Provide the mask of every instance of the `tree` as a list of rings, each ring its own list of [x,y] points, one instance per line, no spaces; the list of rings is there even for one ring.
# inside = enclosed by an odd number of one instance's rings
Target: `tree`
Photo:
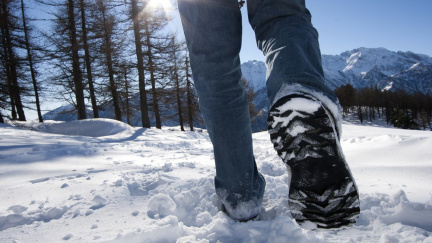
[[[181,92],[181,87],[179,73],[180,71],[178,63],[178,59],[177,57],[180,52],[181,52],[182,48],[182,43],[177,43],[176,39],[175,41],[175,36],[173,35],[170,45],[171,49],[171,55],[170,55],[173,65],[171,68],[171,75],[175,85],[175,92],[178,117],[179,117],[179,122],[181,129],[181,131],[185,131],[184,128],[183,123],[182,100],[183,92]],[[184,50],[184,46],[183,44],[183,48]]]
[[[25,14],[25,10],[24,1],[22,0],[21,1],[22,21],[24,33],[25,42],[25,46],[27,53],[27,57],[29,65],[31,76],[34,91],[38,118],[39,122],[43,122],[43,120],[41,112],[38,88],[38,83],[36,79],[36,73],[33,62],[33,58],[32,51],[29,39],[29,31],[27,27],[27,19]]]
[[[160,129],[162,125],[159,105],[158,82],[162,81],[165,74],[165,70],[163,70],[164,63],[168,48],[170,38],[163,31],[168,23],[168,19],[164,12],[149,6],[150,0],[144,0],[144,7],[141,12],[141,19],[143,27],[143,39],[144,55],[147,62],[146,68],[149,75],[150,85],[151,83],[153,111],[155,118],[156,128]]]
[[[125,88],[119,92],[119,93],[122,98],[122,113],[126,115],[126,122],[131,125],[133,118],[139,116],[137,111],[139,111],[139,100],[137,106],[134,98],[134,94],[137,90],[133,88],[134,86],[133,82],[135,78],[132,76],[134,68],[133,64],[124,60],[119,64],[120,71],[119,78],[123,81],[119,84]]]
[[[185,68],[186,89],[187,103],[187,111],[188,123],[191,131],[194,131],[194,124],[203,124],[204,122],[202,118],[201,113],[198,102],[198,98],[194,86],[193,80],[191,76],[190,71],[189,60],[188,55],[186,55],[184,68]]]
[[[15,34],[15,32],[19,32],[21,29],[18,24],[18,18],[11,13],[11,10],[16,1],[12,0],[1,0],[0,16],[1,40],[2,52],[1,59],[5,77],[5,82],[8,88],[9,102],[13,120],[26,121],[21,95],[22,91],[23,91],[18,82],[18,58],[15,50],[18,46],[19,41],[16,39],[20,39]]]
[[[248,105],[251,122],[255,122],[256,120],[257,115],[259,115],[259,112],[256,111],[254,102],[255,94],[254,89],[249,85],[248,81],[244,78],[241,79],[242,84],[244,87],[246,96],[248,101]]]
[[[334,91],[338,98],[341,105],[343,109],[343,114],[344,116],[349,113],[349,109],[354,106],[355,98],[355,91],[354,87],[350,84],[346,84],[338,88]]]
[[[73,106],[77,113],[77,119],[87,119],[85,100],[85,84],[83,78],[81,66],[82,57],[79,55],[82,51],[79,37],[82,36],[79,27],[80,11],[76,11],[75,1],[71,0],[41,0],[41,3],[49,9],[52,16],[52,27],[48,30],[42,33],[47,42],[44,52],[46,61],[45,64],[48,71],[48,79],[51,84],[52,91],[57,99],[63,99]]]
[[[89,91],[92,107],[93,113],[93,117],[95,118],[99,118],[99,112],[95,91],[95,87],[93,79],[90,50],[88,40],[87,28],[86,13],[86,6],[84,2],[84,0],[79,0],[80,2],[81,22],[82,34],[82,38],[83,46],[85,54],[86,72],[87,80],[89,87]]]
[[[3,82],[6,81],[2,78],[0,80],[0,123],[4,123],[5,122],[3,116],[4,116],[1,111],[2,110],[6,110],[7,106],[8,106],[7,97],[8,91],[6,83]],[[4,77],[5,77],[3,67],[3,65],[0,65],[0,77]]]
[[[193,95],[191,85],[191,76],[189,73],[189,63],[188,56],[186,56],[185,59],[185,69],[186,73],[185,77],[186,81],[187,102],[188,120],[190,131],[191,131],[195,130],[193,128],[194,115],[193,110]]]
[[[138,7],[137,0],[130,0],[131,4],[130,14],[133,25],[134,38],[136,58],[137,58],[138,83],[139,88],[140,100],[141,121],[143,127],[150,128],[150,122],[148,112],[147,95],[145,86],[144,64],[143,62],[144,58],[141,39],[142,37],[141,33],[142,27],[140,24],[141,20],[139,13],[140,11]]]
[[[78,113],[78,120],[82,119],[86,119],[86,112],[84,98],[84,88],[83,84],[81,68],[80,69],[79,49],[75,19],[75,8],[73,0],[67,0],[68,14],[68,23],[67,27],[69,34],[71,44],[72,60],[72,69],[74,88],[75,86],[76,105]]]
[[[107,5],[111,2],[110,1],[102,0],[96,0],[96,13],[94,18],[97,22],[96,23],[94,24],[99,34],[97,35],[102,39],[101,52],[103,53],[109,81],[109,86],[108,88],[111,94],[114,110],[116,120],[122,121],[122,116],[120,106],[120,98],[118,93],[117,86],[115,79],[114,60],[114,56],[118,50],[115,50],[113,40],[114,31],[114,27],[117,23],[116,21],[115,14],[109,12]]]

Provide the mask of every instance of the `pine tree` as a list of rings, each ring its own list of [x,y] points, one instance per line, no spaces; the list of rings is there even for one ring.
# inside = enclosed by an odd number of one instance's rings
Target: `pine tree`
[[[189,73],[189,63],[188,56],[186,56],[185,59],[185,69],[186,73],[185,78],[187,83],[186,87],[187,97],[187,104],[188,116],[188,120],[190,131],[194,131],[193,124],[194,119],[193,116],[193,95],[191,85],[191,77]]]
[[[82,35],[82,39],[85,56],[86,72],[87,82],[88,82],[90,98],[92,106],[93,113],[93,117],[95,118],[99,118],[99,109],[97,103],[96,95],[95,86],[93,79],[92,66],[90,50],[87,31],[88,32],[87,28],[86,11],[86,5],[83,0],[79,0],[80,5],[81,21]]]
[[[22,21],[24,34],[25,42],[25,46],[27,53],[27,57],[29,65],[31,76],[34,92],[35,96],[35,100],[38,117],[39,122],[43,122],[41,111],[39,96],[39,92],[38,83],[36,79],[36,71],[34,67],[32,51],[31,46],[29,39],[29,31],[27,27],[27,19],[25,14],[25,10],[24,1],[22,0],[21,1]]]
[[[255,122],[256,120],[255,118],[260,114],[255,110],[255,106],[254,102],[255,94],[254,89],[249,85],[248,81],[244,78],[242,78],[241,81],[242,85],[243,85],[245,90],[245,94],[247,98],[248,102],[248,106],[251,122]]]
[[[137,3],[137,0],[130,0],[131,4],[130,14],[133,25],[134,38],[135,50],[137,60],[138,82],[140,98],[140,104],[141,118],[142,126],[146,128],[150,128],[150,122],[148,114],[147,94],[145,86],[144,63],[144,57],[142,47],[141,36],[142,25],[140,24],[141,20],[139,14],[140,10]]]
[[[19,42],[16,33],[22,30],[18,24],[18,18],[13,13],[16,8],[16,2],[13,0],[1,0],[0,14],[1,22],[0,20],[1,36],[1,46],[2,52],[1,59],[5,77],[4,75],[6,85],[8,89],[9,102],[12,118],[14,120],[26,121],[21,95],[23,91],[18,81],[18,57],[16,50]]]
[[[123,65],[122,66],[122,74],[124,79],[123,82],[124,80],[125,93],[123,96],[125,100],[125,106],[126,106],[124,110],[126,114],[126,118],[127,124],[131,125],[131,121],[130,118],[132,114],[131,115],[130,102],[130,94],[129,87],[130,89],[130,84],[128,76],[128,71],[130,68],[125,64]]]
[[[349,113],[350,107],[353,107],[355,103],[355,91],[354,87],[350,84],[348,84],[338,88],[334,91],[338,98],[341,106],[342,106],[343,110],[343,114],[344,116]]]
[[[183,92],[180,75],[179,59],[178,57],[181,53],[182,50],[184,50],[184,44],[180,43],[179,44],[175,38],[175,35],[173,35],[171,41],[170,46],[171,52],[169,56],[168,56],[171,62],[172,62],[171,71],[171,80],[173,81],[174,85],[174,95],[175,97],[177,114],[179,121],[181,131],[185,131],[184,128],[184,124],[182,106],[183,106],[182,102],[183,98]]]
[[[187,105],[187,111],[188,123],[191,131],[194,131],[194,124],[198,124],[203,125],[204,123],[199,106],[198,99],[196,92],[191,74],[188,55],[186,55],[185,60],[185,66],[184,64],[185,72],[186,87]]]
[[[79,49],[77,32],[75,18],[76,18],[74,2],[73,0],[67,0],[68,16],[68,23],[67,28],[69,32],[70,42],[71,40],[72,63],[72,67],[73,81],[75,90],[76,100],[76,105],[78,113],[78,120],[82,119],[86,119],[86,112],[84,98],[84,87],[82,78],[82,74],[80,64]]]
[[[79,13],[78,8],[74,5],[75,1],[71,0],[63,0],[59,1],[51,0],[40,1],[45,6],[51,10],[52,20],[52,26],[48,31],[42,32],[47,42],[44,52],[46,62],[44,63],[49,71],[49,76],[47,77],[52,87],[53,96],[57,99],[62,99],[72,105],[77,113],[77,119],[86,119],[85,94],[85,84],[83,80],[81,63],[82,59],[80,55],[80,29],[76,28],[79,26]]]
[[[108,5],[112,1],[100,0],[96,0],[96,5],[95,14],[93,17],[96,22],[94,23],[95,31],[98,31],[98,36],[101,40],[101,51],[104,57],[104,62],[108,76],[109,84],[108,89],[111,95],[113,105],[114,109],[115,119],[121,122],[122,118],[122,115],[120,107],[120,97],[118,93],[118,89],[115,78],[116,72],[114,65],[116,54],[119,50],[115,50],[115,43],[113,43],[114,34],[114,26],[118,23],[116,19],[112,8]]]
[[[160,129],[162,125],[159,104],[159,86],[164,80],[165,71],[163,68],[165,59],[168,49],[170,39],[164,30],[169,20],[163,11],[149,7],[149,0],[144,0],[144,7],[140,14],[143,27],[143,39],[144,55],[147,62],[146,69],[149,75],[149,79],[151,86],[153,110],[155,119],[156,127]]]

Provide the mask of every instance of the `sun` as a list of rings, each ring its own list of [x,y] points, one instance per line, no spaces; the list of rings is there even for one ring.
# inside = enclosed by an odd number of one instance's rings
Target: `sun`
[[[171,0],[149,0],[149,1],[146,7],[147,8],[149,9],[162,10],[166,13],[171,12],[169,11],[173,10],[173,6],[171,2]]]

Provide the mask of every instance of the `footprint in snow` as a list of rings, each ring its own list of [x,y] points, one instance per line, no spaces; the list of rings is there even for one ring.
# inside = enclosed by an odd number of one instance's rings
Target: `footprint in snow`
[[[73,234],[69,234],[71,233],[67,234],[67,235],[63,237],[63,240],[68,240],[72,238],[73,236]]]

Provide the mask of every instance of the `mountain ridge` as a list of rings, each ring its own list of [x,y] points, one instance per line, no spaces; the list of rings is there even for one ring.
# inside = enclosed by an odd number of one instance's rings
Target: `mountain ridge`
[[[385,91],[395,91],[402,90],[412,94],[418,92],[428,94],[432,94],[432,57],[423,54],[419,54],[411,52],[399,52],[390,51],[384,48],[366,48],[362,47],[352,50],[343,52],[338,55],[322,55],[322,60],[326,85],[333,90],[344,85],[350,84],[356,89],[361,89],[369,87],[378,87],[379,90]],[[266,122],[268,109],[270,102],[267,98],[265,84],[265,66],[264,62],[254,60],[243,63],[241,67],[243,76],[248,82],[250,87],[253,87],[256,94],[254,101],[256,109],[261,116],[253,118],[254,123],[251,125],[254,131],[266,130],[267,126]]]
[[[419,92],[428,93],[432,93],[432,57],[423,54],[419,54],[412,52],[390,51],[384,48],[366,48],[362,47],[349,51],[345,51],[338,55],[322,55],[322,60],[326,83],[331,89],[335,89],[343,85],[350,84],[355,88],[358,89],[377,85],[380,90],[404,90],[409,93]],[[256,92],[265,87],[265,65],[262,61],[253,61],[243,62],[242,67],[243,77],[250,82]],[[416,76],[415,81],[409,76]]]

